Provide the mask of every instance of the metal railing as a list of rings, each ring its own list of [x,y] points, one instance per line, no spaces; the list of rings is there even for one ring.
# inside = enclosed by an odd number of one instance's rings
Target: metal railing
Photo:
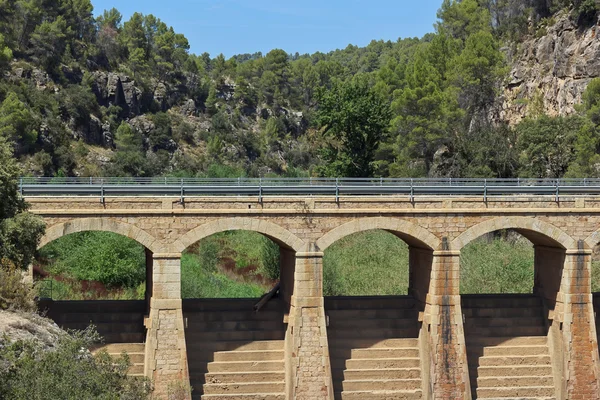
[[[401,195],[409,196],[411,200],[416,196],[481,196],[485,199],[494,196],[521,195],[532,195],[555,196],[556,200],[565,195],[600,195],[600,179],[593,178],[577,179],[476,179],[454,178],[429,179],[425,178],[246,178],[220,179],[198,178],[176,178],[168,177],[146,178],[47,178],[24,177],[20,179],[20,193],[24,196],[99,196],[102,200],[107,196],[178,196],[183,200],[187,196],[257,196],[261,201],[264,196],[335,196],[338,200],[340,196]]]

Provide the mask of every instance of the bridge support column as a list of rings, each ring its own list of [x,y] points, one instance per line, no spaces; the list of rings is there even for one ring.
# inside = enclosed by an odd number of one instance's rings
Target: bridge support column
[[[460,252],[450,251],[447,242],[444,237],[443,250],[434,252],[430,288],[425,309],[424,324],[428,324],[428,338],[429,342],[430,378],[431,390],[434,399],[455,400],[464,400],[471,399],[465,341],[459,287],[460,263]]]
[[[294,275],[294,287],[290,308],[288,328],[286,336],[286,366],[287,398],[291,400],[324,399],[333,400],[333,392],[327,333],[322,284],[323,273],[322,268],[323,253],[317,252],[296,253],[296,263]]]
[[[577,249],[567,250],[563,273],[563,279],[556,303],[562,303],[563,314],[561,320],[562,339],[565,358],[564,363],[565,367],[564,372],[566,392],[566,399],[585,399],[600,398],[599,380],[600,376],[598,354],[598,347],[591,290],[591,250],[584,248],[583,241],[579,241]],[[557,307],[559,313],[561,308]]]
[[[181,277],[180,268],[181,254],[162,254],[154,253],[153,257],[152,278],[152,296],[150,300],[150,312],[146,323],[147,331],[145,365],[145,375],[153,381],[154,387],[154,392],[158,397],[179,394],[181,399],[189,399],[189,378],[182,308],[181,291]]]

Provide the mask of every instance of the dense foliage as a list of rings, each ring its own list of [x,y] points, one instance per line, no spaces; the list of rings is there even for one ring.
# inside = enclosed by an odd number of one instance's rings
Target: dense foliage
[[[0,399],[23,400],[61,399],[69,400],[90,399],[117,400],[141,400],[149,397],[150,388],[146,381],[126,376],[130,363],[126,355],[114,360],[105,350],[93,355],[86,350],[98,339],[91,329],[82,332],[61,336],[54,349],[50,350],[44,349],[41,343],[34,341],[25,341],[9,342],[0,337]]]
[[[442,0],[434,33],[422,37],[373,42],[362,48],[353,45],[329,53],[287,54],[280,50],[231,57],[190,54],[187,39],[153,15],[134,14],[126,22],[115,8],[94,19],[90,0],[5,0],[0,3],[0,72],[7,77],[0,82],[0,136],[10,142],[26,173],[42,175],[213,176],[321,175],[328,176],[463,176],[496,177],[537,176],[542,177],[598,175],[598,135],[595,117],[598,87],[593,85],[579,116],[556,120],[532,111],[528,120],[513,128],[490,118],[507,72],[502,46],[536,34],[539,28],[549,24],[554,13],[566,8],[582,27],[598,14],[595,0]]]

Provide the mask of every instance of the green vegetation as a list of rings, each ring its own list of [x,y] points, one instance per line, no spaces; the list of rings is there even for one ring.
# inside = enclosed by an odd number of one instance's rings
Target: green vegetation
[[[84,331],[61,336],[52,351],[45,350],[39,342],[27,341],[8,342],[6,338],[0,338],[0,399],[22,400],[63,399],[67,400],[86,399],[121,400],[142,400],[148,398],[150,391],[150,384],[143,379],[129,377],[125,374],[131,364],[125,355],[115,359],[103,350],[94,356],[86,350],[100,338],[91,329]]]
[[[49,271],[54,275],[63,275],[80,280],[97,281],[108,287],[124,287],[129,288],[136,287],[145,281],[146,276],[145,265],[145,255],[143,246],[131,239],[109,232],[81,232],[66,236],[48,244],[41,249],[40,256],[48,262]]]
[[[521,237],[515,238],[511,236],[509,239],[495,238],[490,240],[483,238],[476,240],[468,245],[461,251],[460,290],[461,294],[500,293],[531,293],[534,285],[534,256],[532,243]]]
[[[33,175],[212,176],[330,176],[437,177],[598,176],[597,159],[600,153],[596,119],[597,95],[586,95],[585,106],[578,115],[567,118],[549,118],[532,98],[528,119],[513,128],[491,118],[509,69],[502,48],[534,36],[552,24],[554,13],[567,8],[578,25],[585,26],[598,14],[597,1],[585,0],[442,0],[434,32],[423,37],[373,42],[362,48],[353,45],[328,53],[288,54],[281,50],[230,57],[190,54],[188,40],[155,16],[135,13],[127,20],[114,8],[94,19],[90,0],[29,1],[7,0],[0,4],[0,71],[9,78],[0,81],[0,136],[9,142],[17,159]],[[593,83],[589,91],[598,91]]]
[[[345,295],[349,296],[366,295],[396,295],[407,294],[408,286],[408,247],[405,242],[388,232],[376,230],[351,235],[340,240],[329,247],[325,252],[323,263],[324,276],[323,281],[323,287],[324,295],[328,296]]]

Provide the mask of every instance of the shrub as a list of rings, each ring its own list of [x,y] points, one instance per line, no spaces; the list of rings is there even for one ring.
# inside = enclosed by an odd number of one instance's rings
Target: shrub
[[[4,310],[8,309],[30,311],[34,310],[36,306],[34,301],[35,293],[30,284],[25,283],[23,280],[23,273],[11,264],[7,263],[3,267],[0,262],[0,309]]]
[[[49,260],[52,273],[63,274],[77,279],[98,281],[108,286],[117,287],[135,287],[145,280],[146,269],[145,264],[145,255],[143,246],[132,240],[120,235],[108,232],[81,232],[66,236],[46,245],[40,252],[41,256]]]
[[[29,341],[18,341],[10,344],[6,339],[0,339],[0,398],[15,400],[31,400],[54,399],[72,400],[85,399],[120,400],[140,400],[148,398],[150,391],[150,386],[146,380],[127,376],[127,370],[131,364],[125,355],[115,359],[103,350],[93,356],[87,349],[100,338],[92,328],[81,332],[62,336],[53,350],[44,349],[39,342]]]

